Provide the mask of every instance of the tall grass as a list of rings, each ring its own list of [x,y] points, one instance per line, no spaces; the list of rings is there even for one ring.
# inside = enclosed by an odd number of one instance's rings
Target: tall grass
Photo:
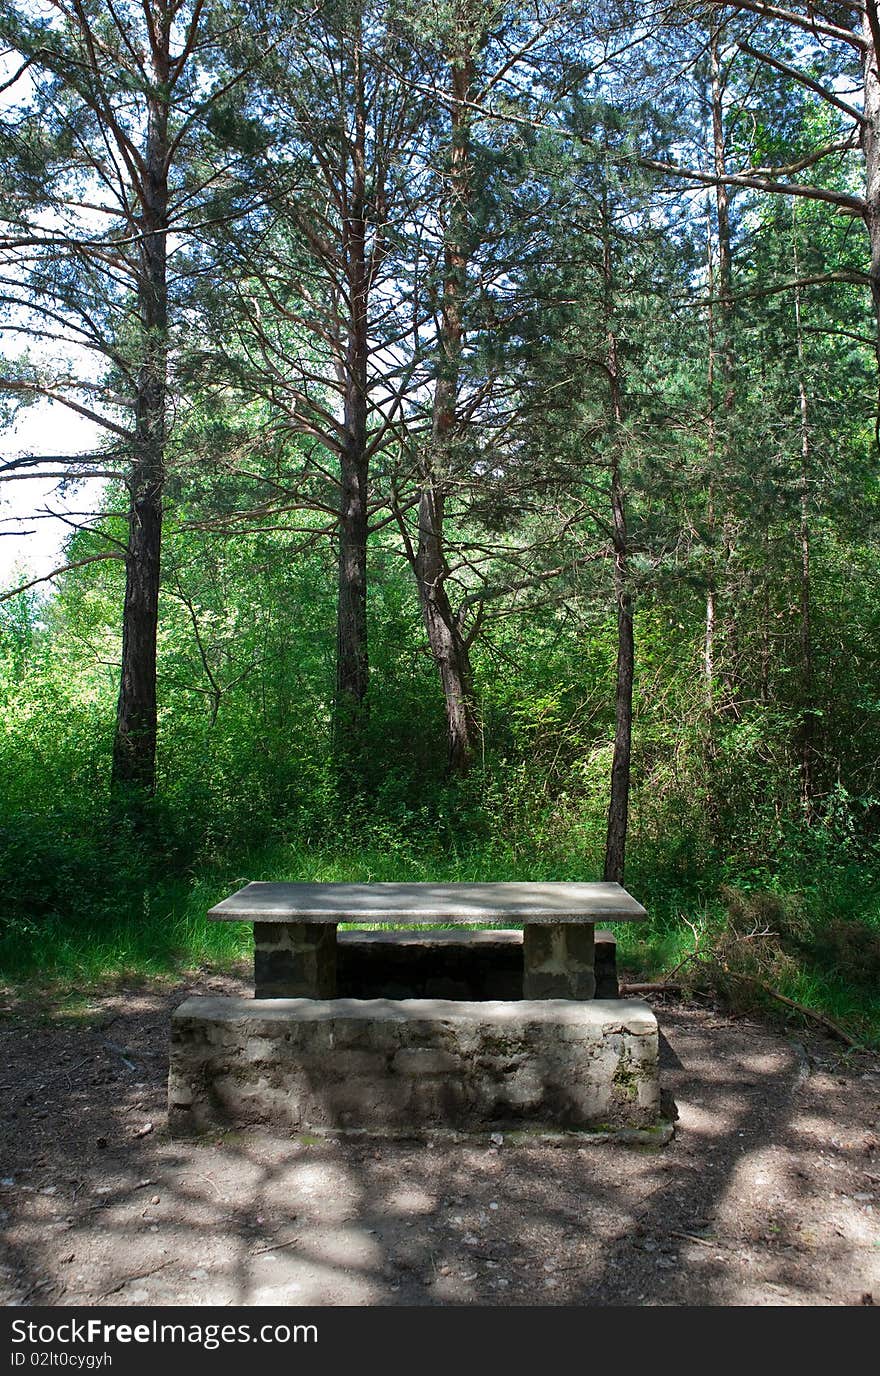
[[[0,939],[0,975],[11,987],[79,990],[124,977],[178,976],[199,967],[248,970],[253,945],[250,924],[208,922],[207,910],[242,884],[253,880],[347,882],[425,881],[588,880],[599,876],[600,836],[561,836],[557,818],[556,851],[548,846],[547,836],[459,838],[458,844],[413,833],[409,826],[379,821],[343,846],[339,838],[302,841],[280,838],[194,866],[187,873],[153,879],[114,911],[47,915],[40,924],[17,924]],[[880,885],[869,885],[862,867],[829,870],[824,881],[813,872],[810,886],[783,888],[776,874],[776,889],[758,887],[752,874],[740,890],[727,884],[711,894],[706,876],[684,873],[676,886],[667,865],[653,872],[650,853],[633,855],[631,889],[650,911],[645,924],[617,924],[618,962],[630,978],[653,980],[684,962],[680,977],[690,989],[720,987],[709,958],[714,938],[728,939],[770,918],[793,913],[761,972],[778,992],[839,1022],[865,1044],[880,1045],[880,999],[877,985],[841,963],[839,942],[835,957],[823,947],[823,934],[844,924],[848,942],[880,942]],[[756,1004],[729,980],[723,992],[750,1009]],[[692,958],[695,928],[707,938],[702,952]],[[774,1005],[773,1013],[797,1024],[799,1017]]]

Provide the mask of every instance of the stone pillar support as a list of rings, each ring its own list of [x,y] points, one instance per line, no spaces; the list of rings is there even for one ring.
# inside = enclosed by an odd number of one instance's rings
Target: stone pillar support
[[[523,997],[528,1000],[547,999],[590,1000],[594,998],[596,986],[594,962],[595,942],[595,925],[580,923],[552,924],[526,923],[524,927],[524,960]]]
[[[333,999],[336,994],[337,927],[331,924],[289,923],[254,923],[255,952],[254,957],[256,999],[291,998]]]

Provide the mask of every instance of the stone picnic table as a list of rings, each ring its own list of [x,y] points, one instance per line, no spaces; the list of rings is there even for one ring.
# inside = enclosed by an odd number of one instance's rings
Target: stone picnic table
[[[390,883],[314,883],[252,882],[211,909],[207,916],[214,921],[242,921],[254,924],[255,994],[257,998],[336,998],[337,928],[338,924],[369,924],[404,928],[438,926],[471,927],[477,924],[501,927],[523,925],[523,998],[592,1000],[595,993],[595,923],[643,921],[648,914],[620,884],[605,882]]]

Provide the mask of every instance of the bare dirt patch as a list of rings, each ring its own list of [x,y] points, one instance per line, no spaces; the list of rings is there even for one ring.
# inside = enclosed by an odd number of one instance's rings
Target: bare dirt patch
[[[857,1305],[880,1300],[880,1063],[874,1055],[851,1053],[812,1033],[785,1034],[700,1004],[656,1004],[663,1037],[663,1081],[679,1107],[675,1138],[667,1147],[521,1145],[486,1137],[456,1144],[435,1140],[391,1141],[223,1132],[195,1142],[169,1139],[164,1111],[169,1011],[189,993],[247,993],[247,980],[207,975],[188,983],[151,982],[101,995],[75,1014],[5,998],[0,1013],[0,1301],[6,1305],[442,1305],[446,1304]]]

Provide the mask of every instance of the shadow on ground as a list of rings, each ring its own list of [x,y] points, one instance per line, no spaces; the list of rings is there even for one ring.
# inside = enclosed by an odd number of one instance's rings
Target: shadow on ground
[[[462,1145],[435,1140],[389,1141],[227,1131],[195,1141],[170,1141],[164,1116],[169,1012],[189,993],[244,993],[244,982],[208,976],[187,986],[150,985],[106,994],[76,1018],[14,1004],[3,1012],[0,1147],[1,1302],[7,1305],[291,1305],[594,1304],[693,1305],[860,1304],[880,1295],[880,1156],[880,1074],[876,1058],[840,1055],[829,1041],[784,1035],[706,1007],[657,1007],[663,1034],[663,1082],[680,1106],[676,1137],[668,1147],[510,1145],[487,1134]]]

